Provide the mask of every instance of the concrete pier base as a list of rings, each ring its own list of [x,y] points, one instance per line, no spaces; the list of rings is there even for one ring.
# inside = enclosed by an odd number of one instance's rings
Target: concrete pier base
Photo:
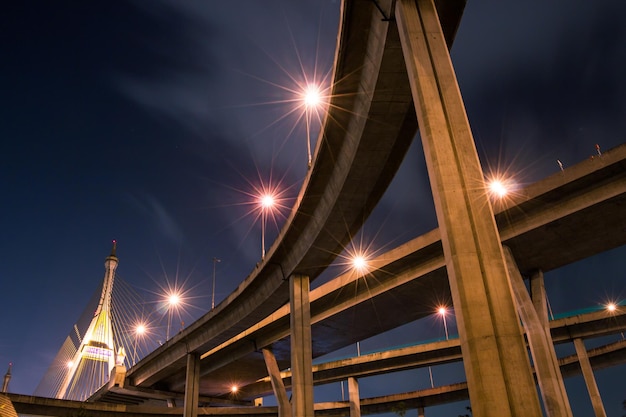
[[[314,417],[313,381],[312,368],[312,349],[309,291],[309,277],[301,275],[292,275],[289,280],[290,284],[290,306],[291,348],[292,392],[292,417]]]
[[[187,354],[187,363],[186,376],[185,393],[183,411],[183,417],[197,417],[198,413],[199,392],[200,370],[200,354],[194,352]]]
[[[360,402],[360,398],[358,380],[351,376],[348,380],[349,397],[350,407],[350,417],[361,417]]]

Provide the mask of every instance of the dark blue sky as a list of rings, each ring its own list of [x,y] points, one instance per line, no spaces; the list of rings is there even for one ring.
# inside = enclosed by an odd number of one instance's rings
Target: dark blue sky
[[[194,298],[184,321],[191,322],[210,306],[211,259],[218,256],[216,301],[222,300],[243,280],[260,258],[261,224],[249,213],[252,189],[262,181],[282,181],[287,199],[295,197],[306,170],[305,130],[294,114],[288,115],[294,88],[306,79],[322,80],[331,73],[340,5],[339,1],[247,1],[221,2],[158,0],[117,2],[14,2],[5,6],[0,19],[2,62],[0,67],[1,117],[0,183],[3,196],[0,208],[0,295],[0,368],[14,362],[11,392],[31,393],[100,282],[112,239],[118,239],[119,276],[157,299],[161,286],[183,282]],[[505,166],[517,173],[519,182],[530,183],[557,171],[556,159],[569,166],[593,155],[596,142],[606,150],[626,140],[626,28],[622,21],[626,8],[622,1],[508,2],[469,2],[453,50],[453,59],[484,168]],[[420,145],[417,140],[387,194],[364,229],[363,238],[375,247],[392,247],[436,226]],[[626,299],[624,264],[626,250],[621,249],[547,275],[551,307],[560,312],[600,304],[609,298]],[[618,415],[625,392],[617,378],[623,367],[599,372],[599,383],[609,415]],[[577,395],[575,414],[590,414],[589,402]],[[402,376],[403,390],[414,390],[425,384]],[[581,392],[582,381],[567,381],[573,392]],[[362,394],[379,395],[374,381]],[[268,247],[278,230],[268,225]],[[395,342],[393,334],[371,343]],[[447,412],[464,411],[458,404]]]

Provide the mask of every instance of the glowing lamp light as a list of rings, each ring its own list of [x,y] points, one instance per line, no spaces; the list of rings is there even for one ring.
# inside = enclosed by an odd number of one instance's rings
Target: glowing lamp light
[[[135,331],[137,335],[141,335],[145,333],[146,331],[146,326],[141,324],[137,326]]]
[[[233,394],[238,392],[238,387],[236,385],[232,385],[234,386],[231,386],[231,393],[233,393]]]
[[[508,190],[504,183],[500,180],[492,180],[489,184],[489,189],[492,194],[497,197],[501,198],[505,197],[508,193]]]
[[[263,208],[270,208],[274,206],[275,202],[274,196],[267,194],[261,197],[260,202]]]
[[[445,335],[446,340],[450,339],[449,338],[448,330],[447,325],[446,319],[447,309],[445,306],[440,306],[437,310],[438,314],[440,314],[443,320]]]
[[[362,271],[366,269],[367,267],[367,261],[364,256],[360,255],[356,255],[352,260],[352,265],[355,270]]]
[[[180,296],[177,294],[170,294],[168,298],[168,300],[169,304],[173,306],[177,305],[180,301]]]
[[[309,85],[304,95],[304,102],[307,107],[315,107],[319,105],[321,101],[321,98],[320,93],[318,87],[311,85]]]
[[[67,368],[72,368],[73,365],[73,361],[68,361],[66,364]]]
[[[606,305],[606,307],[607,311],[611,312],[615,312],[617,309],[617,305],[614,303],[610,303]]]

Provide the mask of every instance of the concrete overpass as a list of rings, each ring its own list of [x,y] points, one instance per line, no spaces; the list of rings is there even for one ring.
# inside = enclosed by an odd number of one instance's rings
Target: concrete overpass
[[[265,259],[225,301],[130,370],[127,383],[142,388],[181,392],[184,386],[187,354],[193,351],[202,355],[200,393],[212,397],[226,394],[231,378],[251,382],[267,374],[259,348],[271,345],[279,365],[284,368],[290,363],[287,318],[276,314],[289,300],[288,278],[295,275],[302,275],[314,280],[334,259],[371,211],[391,180],[417,130],[417,120],[397,26],[386,19],[393,11],[393,2],[345,1],[336,58],[332,98],[316,151],[316,158],[287,222]],[[624,176],[623,148],[568,169],[530,187],[495,210],[502,241],[511,248],[521,271],[549,270],[624,244]],[[313,316],[320,318],[312,328],[314,357],[430,314],[432,294],[444,294],[448,291],[440,233],[436,230],[399,247],[373,263],[380,269],[368,275],[366,288],[357,280],[332,292],[312,307]],[[463,9],[463,2],[439,1],[437,6],[446,40],[451,43]],[[348,301],[329,303],[341,291],[359,296]],[[268,317],[271,321],[260,334],[254,329]],[[383,317],[375,315],[374,305],[389,312]],[[348,319],[358,316],[365,325]],[[590,218],[594,227],[587,226]]]
[[[341,381],[351,377],[363,377],[384,373],[461,361],[462,357],[459,339],[452,339],[411,346],[318,364],[313,369],[315,383],[327,383]],[[134,397],[137,401],[117,404],[107,402],[87,403],[75,401],[51,399],[14,394],[7,394],[18,413],[23,414],[63,417],[87,412],[94,417],[117,415],[151,417],[183,415],[182,407],[169,408],[153,405],[137,405],[147,398],[157,398],[162,402],[172,397],[171,393],[162,393],[161,397],[155,392],[143,392],[135,388],[112,387],[108,393],[129,399]],[[467,383],[460,383],[380,397],[361,398],[361,411],[363,415],[389,412],[401,404],[407,408],[428,407],[468,399]],[[626,309],[612,314],[604,311],[582,314],[555,320],[550,323],[554,343],[571,343],[574,338],[596,337],[617,333],[626,329]],[[626,341],[622,340],[589,350],[588,354],[594,369],[626,363]],[[238,405],[233,400],[227,407],[200,407],[197,415],[218,416],[278,416],[277,407],[259,407]],[[349,413],[349,401],[316,404],[315,416],[340,416]],[[559,359],[564,377],[576,376],[581,372],[576,354]],[[241,389],[250,397],[271,393],[269,380],[263,380]],[[284,376],[286,385],[290,384],[291,374],[287,371]],[[225,405],[228,401],[215,399]],[[182,393],[175,397],[182,400]]]
[[[419,91],[421,77],[406,70],[417,71],[406,49],[416,47],[410,2],[396,1],[344,1],[335,63],[331,104],[318,142],[315,159],[290,216],[264,260],[225,301],[129,370],[125,384],[143,389],[179,392],[189,383],[185,378],[190,355],[200,355],[198,395],[212,397],[226,394],[232,378],[250,383],[268,374],[259,349],[270,345],[281,368],[290,363],[285,314],[276,313],[290,300],[290,282],[294,276],[314,280],[339,254],[372,211],[394,175],[416,133],[418,117],[429,116],[422,95],[438,96],[432,91]],[[549,270],[624,244],[624,147],[530,186],[521,195],[495,209],[501,241],[511,248],[520,271]],[[311,308],[316,321],[312,329],[312,356],[318,356],[359,340],[431,314],[432,294],[449,291],[446,268],[455,270],[450,261],[450,239],[457,235],[454,227],[444,223],[444,232],[434,231],[397,248],[375,262],[376,271],[323,293]],[[500,242],[493,243],[491,208],[472,206],[475,195],[485,202],[484,191],[461,187],[473,219],[483,222],[472,232],[458,232],[458,236],[486,243],[485,251],[499,259],[483,261],[491,274],[504,276]],[[462,13],[464,1],[436,1],[443,35],[450,46]],[[450,98],[455,110],[444,109],[440,122],[420,121],[421,127],[452,126],[453,133],[468,137],[456,96]],[[444,185],[434,190],[440,223],[452,217],[438,202],[449,197],[450,187]],[[494,339],[514,337],[518,316],[508,314],[502,335],[494,333]],[[455,165],[459,183],[467,183],[464,157]],[[442,76],[443,90],[454,91],[454,82]],[[456,150],[473,162],[469,146]],[[441,49],[429,57],[441,64]],[[473,315],[462,298],[463,315]],[[342,301],[332,296],[349,292],[350,296]],[[475,350],[473,335],[464,347]],[[511,313],[512,303],[497,304]],[[433,131],[422,132],[422,139],[433,137]],[[375,305],[389,314],[376,315]],[[435,69],[435,79],[447,70]],[[401,31],[391,17],[398,16]],[[479,172],[474,165],[467,172]],[[458,241],[451,246],[466,247]],[[590,217],[594,227],[587,227]],[[508,295],[499,287],[497,293]],[[455,121],[440,124],[443,119]],[[509,365],[501,358],[500,365]]]
[[[168,388],[168,379],[185,371],[187,353],[210,351],[266,318],[289,301],[289,276],[306,275],[313,281],[335,259],[371,212],[391,181],[417,131],[417,122],[396,25],[382,19],[381,11],[373,1],[344,1],[335,64],[331,100],[315,153],[315,162],[308,174],[292,211],[278,237],[263,261],[225,301],[134,367],[128,374],[131,384],[143,387]],[[448,43],[452,42],[462,14],[464,1],[437,1]],[[393,2],[380,3],[389,16]]]
[[[626,218],[626,144],[604,153],[602,159],[587,160],[519,191],[509,200],[504,200],[497,208],[496,217],[504,244],[512,248],[519,267],[524,273],[536,270],[548,271],[626,243],[626,235],[623,230]],[[372,270],[363,277],[351,272],[335,279],[311,291],[313,354],[317,357],[407,323],[433,314],[433,300],[450,293],[439,231],[434,230],[385,253],[370,262]],[[260,348],[271,346],[281,369],[289,368],[289,305],[283,305],[269,316],[212,348],[202,352],[201,375],[201,394],[208,397],[224,396],[229,392],[233,379],[243,386],[268,375]],[[171,362],[169,344],[207,344],[204,340],[196,341],[195,326],[214,329],[213,319],[218,312],[211,312],[129,371],[127,380],[131,381],[152,361]],[[185,364],[178,367],[170,366],[170,374],[160,373],[161,380],[153,386],[162,391],[184,392]],[[150,386],[130,383],[145,388]]]

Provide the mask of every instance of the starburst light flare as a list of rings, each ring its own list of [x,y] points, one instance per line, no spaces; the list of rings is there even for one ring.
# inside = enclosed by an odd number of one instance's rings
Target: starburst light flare
[[[362,255],[357,255],[353,257],[352,261],[352,265],[354,269],[360,272],[367,270],[367,262],[366,258]]]
[[[309,85],[306,90],[303,97],[305,105],[307,109],[316,107],[320,105],[322,101],[319,86],[313,85]]]
[[[508,191],[504,184],[499,180],[492,180],[489,185],[489,188],[492,194],[500,198],[502,198],[507,195]]]

